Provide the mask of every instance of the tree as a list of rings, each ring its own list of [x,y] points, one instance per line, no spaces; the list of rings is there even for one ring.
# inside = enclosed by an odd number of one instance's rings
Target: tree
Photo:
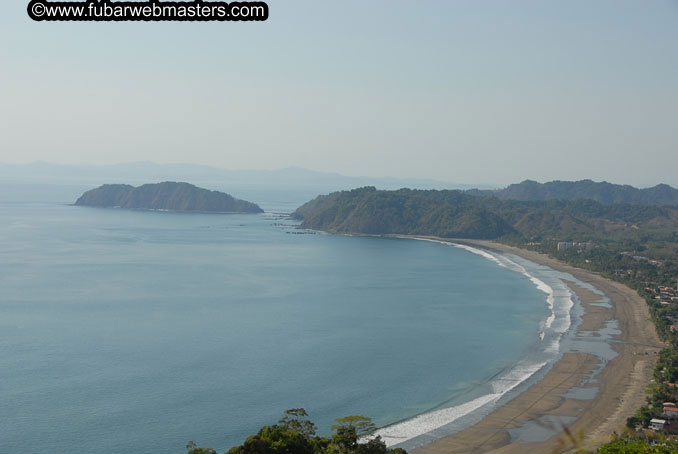
[[[286,430],[295,431],[310,440],[316,433],[316,426],[310,420],[306,419],[308,414],[304,408],[294,408],[285,411],[285,416],[278,421],[278,425],[284,428]]]
[[[408,454],[404,449],[388,449],[382,439],[378,436],[365,440],[360,439],[374,432],[375,427],[370,418],[362,416],[350,416],[336,420],[338,424],[332,426],[335,433],[331,439],[315,436],[316,427],[311,421],[305,418],[309,415],[303,408],[288,409],[277,425],[265,426],[260,429],[258,433],[247,438],[243,444],[230,449],[226,454]],[[212,448],[199,448],[194,441],[190,441],[187,445],[188,454],[217,454]]]
[[[358,436],[354,427],[350,426],[333,426],[333,429],[337,431],[332,438],[324,453],[325,454],[356,454],[359,443],[358,445]]]
[[[198,447],[196,443],[195,442],[191,440],[186,446],[187,452],[187,454],[216,454],[215,450],[211,448],[204,448]]]
[[[234,447],[229,450],[228,454],[314,454],[314,446],[309,440],[298,432],[289,430],[277,425],[272,426],[264,426],[257,434],[247,438],[243,445]]]
[[[371,418],[359,415],[354,415],[336,419],[334,420],[339,424],[332,425],[332,430],[338,431],[347,428],[353,428],[358,437],[366,436],[372,433],[376,430],[376,426],[372,423]]]
[[[678,454],[678,448],[657,445],[652,446],[642,441],[634,441],[628,442],[621,440],[603,445],[599,448],[598,453],[601,454],[638,454],[642,453],[647,454]]]
[[[336,419],[337,423],[331,427],[336,432],[325,450],[322,454],[407,454],[406,451],[400,448],[394,449],[388,449],[386,445],[380,436],[372,437],[366,442],[360,444],[360,439],[373,433],[376,428],[370,418],[358,415],[354,415],[343,418]]]

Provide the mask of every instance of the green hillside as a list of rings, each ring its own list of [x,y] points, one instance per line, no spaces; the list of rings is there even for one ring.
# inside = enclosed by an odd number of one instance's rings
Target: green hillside
[[[492,196],[504,200],[535,201],[588,199],[596,201],[606,205],[613,204],[653,205],[661,206],[666,205],[678,206],[678,190],[665,184],[660,184],[650,188],[639,189],[629,185],[621,185],[604,182],[595,182],[590,180],[572,181],[553,181],[542,184],[531,180],[526,180],[518,184],[513,184],[502,190],[469,190],[468,194],[480,196]]]
[[[612,232],[633,232],[641,226],[650,229],[669,229],[678,226],[678,208],[621,204],[607,205],[591,200],[578,200],[526,201],[504,200],[494,197],[476,197],[460,191],[410,190],[382,191],[370,186],[350,191],[342,191],[319,197],[299,207],[292,215],[303,222],[300,227],[338,233],[381,234],[416,234],[449,237],[494,239],[503,237],[538,238],[551,235],[585,237],[591,237]]]

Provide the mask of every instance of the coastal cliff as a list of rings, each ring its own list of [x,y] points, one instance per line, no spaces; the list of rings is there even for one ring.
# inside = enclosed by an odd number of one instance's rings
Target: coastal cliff
[[[155,184],[146,184],[138,187],[122,184],[107,184],[85,192],[74,204],[80,206],[109,207],[132,209],[165,210],[178,211],[201,212],[248,213],[260,213],[264,211],[256,204],[235,198],[226,193],[199,188],[188,183],[172,182],[164,182]]]

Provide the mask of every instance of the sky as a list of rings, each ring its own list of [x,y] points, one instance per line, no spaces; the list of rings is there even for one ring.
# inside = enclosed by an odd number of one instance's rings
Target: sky
[[[242,23],[61,23],[33,22],[27,17],[25,0],[0,1],[0,163],[26,163],[40,160],[68,164],[103,164],[147,160],[162,163],[195,163],[233,169],[274,169],[294,166],[355,176],[429,178],[452,182],[508,184],[530,178],[538,181],[591,179],[646,186],[664,182],[678,187],[678,0],[457,1],[343,0],[271,0],[269,21]]]

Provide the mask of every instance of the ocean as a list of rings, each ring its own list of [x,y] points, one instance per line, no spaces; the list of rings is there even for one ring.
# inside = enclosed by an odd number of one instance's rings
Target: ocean
[[[141,452],[183,453],[189,439],[224,452],[267,424],[274,424],[288,408],[305,407],[321,434],[328,435],[334,418],[358,414],[373,418],[389,445],[423,439],[433,431],[445,431],[490,408],[559,356],[559,338],[570,326],[567,289],[538,277],[539,268],[509,257],[427,241],[330,235],[296,230],[296,221],[270,212],[290,210],[288,205],[262,204],[270,213],[258,215],[194,214],[76,207],[53,200],[13,199],[11,194],[0,199],[0,452],[59,454]]]

